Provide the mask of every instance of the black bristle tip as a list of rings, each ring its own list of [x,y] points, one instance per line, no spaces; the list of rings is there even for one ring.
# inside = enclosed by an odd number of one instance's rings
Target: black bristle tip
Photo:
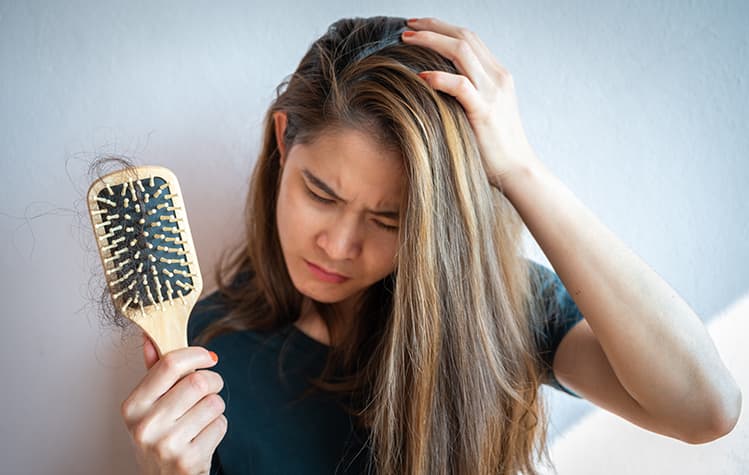
[[[97,207],[105,212],[101,216],[103,222],[112,217],[104,227],[104,235],[110,235],[99,245],[104,248],[110,246],[104,257],[111,259],[107,269],[122,267],[107,277],[114,284],[109,287],[118,307],[141,308],[156,304],[167,303],[172,299],[179,303],[180,295],[186,296],[194,290],[194,283],[189,271],[185,246],[180,243],[183,239],[179,232],[182,228],[174,209],[175,205],[167,181],[160,177],[151,177],[103,188],[98,194]]]

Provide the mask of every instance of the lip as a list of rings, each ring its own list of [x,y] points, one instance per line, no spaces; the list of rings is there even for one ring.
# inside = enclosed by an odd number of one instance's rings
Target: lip
[[[321,267],[314,264],[310,262],[305,260],[306,263],[311,272],[318,278],[327,282],[338,283],[342,283],[350,278],[336,273],[330,272]]]

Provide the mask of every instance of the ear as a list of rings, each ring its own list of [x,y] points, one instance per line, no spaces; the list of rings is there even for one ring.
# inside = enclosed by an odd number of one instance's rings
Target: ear
[[[287,122],[287,117],[286,112],[282,111],[278,111],[273,113],[273,115],[277,145],[280,155],[280,166],[283,167],[285,163],[286,159],[286,150],[285,145],[283,139],[285,133]]]

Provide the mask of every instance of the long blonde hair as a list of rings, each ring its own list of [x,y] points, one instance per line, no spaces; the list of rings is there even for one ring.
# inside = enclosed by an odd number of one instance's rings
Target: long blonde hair
[[[540,314],[532,270],[521,249],[522,220],[500,190],[490,187],[470,124],[456,99],[430,88],[416,74],[423,70],[457,71],[454,65],[434,51],[399,41],[406,24],[403,18],[375,17],[338,20],[309,48],[294,73],[277,88],[277,96],[265,115],[262,147],[253,172],[246,207],[246,240],[227,264],[217,270],[219,290],[228,303],[226,315],[204,330],[196,341],[199,345],[222,333],[246,329],[273,330],[292,323],[299,317],[302,296],[293,286],[282,257],[274,214],[281,169],[272,114],[282,110],[288,115],[284,146],[311,142],[323,132],[338,128],[354,128],[374,135],[384,146],[395,146],[401,153],[408,184],[401,218],[396,271],[367,289],[352,332],[341,338],[341,324],[328,304],[312,302],[328,327],[333,345],[321,376],[312,381],[314,388],[351,396],[349,409],[369,432],[373,463],[378,474],[535,474],[537,462],[547,460],[545,406],[539,394],[541,363],[533,331]]]

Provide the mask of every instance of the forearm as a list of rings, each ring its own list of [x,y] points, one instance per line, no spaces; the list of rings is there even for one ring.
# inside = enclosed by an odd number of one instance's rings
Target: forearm
[[[660,417],[677,427],[704,427],[716,418],[731,418],[740,408],[740,392],[721,360],[713,343],[698,316],[680,296],[601,222],[534,156],[527,161],[528,165],[503,178],[502,189],[519,213],[568,290],[593,331],[622,385],[645,410]]]

